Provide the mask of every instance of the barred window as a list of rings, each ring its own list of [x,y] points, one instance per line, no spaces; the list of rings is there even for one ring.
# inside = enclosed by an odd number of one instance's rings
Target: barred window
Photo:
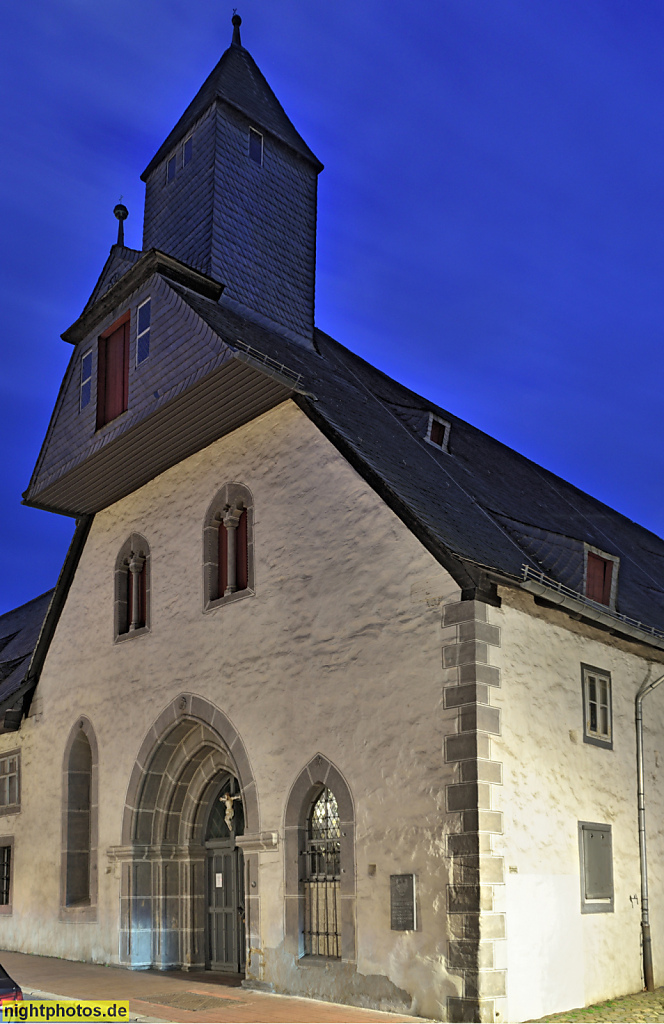
[[[0,758],[0,808],[7,808],[16,807],[19,803],[19,755],[17,751],[11,754]]]
[[[11,905],[11,860],[12,846],[0,846],[0,905],[5,907]]]
[[[305,922],[304,933],[306,954],[334,958],[340,958],[340,825],[337,801],[331,790],[324,788],[314,803],[309,817],[307,833],[307,873],[304,881],[305,897]]]

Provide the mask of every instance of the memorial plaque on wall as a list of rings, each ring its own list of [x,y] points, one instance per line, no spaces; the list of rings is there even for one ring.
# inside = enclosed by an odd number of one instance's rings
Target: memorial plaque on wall
[[[415,930],[416,924],[415,878],[413,874],[390,875],[391,930]]]

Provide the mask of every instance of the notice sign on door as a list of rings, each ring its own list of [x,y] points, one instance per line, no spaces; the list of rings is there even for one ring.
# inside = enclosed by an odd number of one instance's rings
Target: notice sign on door
[[[215,888],[223,888],[223,873],[219,872],[220,873],[215,873]]]

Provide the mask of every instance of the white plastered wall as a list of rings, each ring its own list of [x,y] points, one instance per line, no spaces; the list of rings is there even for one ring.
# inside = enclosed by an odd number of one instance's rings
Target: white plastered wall
[[[561,612],[536,607],[531,597],[504,591],[502,609],[492,609],[492,621],[502,627],[502,650],[495,653],[502,666],[502,686],[491,698],[501,709],[501,736],[493,741],[494,757],[503,762],[503,787],[494,787],[496,806],[504,814],[504,836],[494,837],[494,848],[505,857],[505,884],[508,1020],[527,1020],[639,990],[643,986],[640,947],[640,905],[629,896],[641,896],[637,821],[634,698],[649,669],[645,648],[623,642],[573,620]],[[664,687],[647,699],[645,718],[646,788],[652,917],[656,983],[664,982],[664,865],[662,772],[664,768]],[[581,914],[578,821],[605,823],[612,825],[615,908],[612,913]],[[581,683],[582,662],[611,672],[613,699],[613,750],[585,743]],[[664,664],[654,664],[651,675],[664,673]]]
[[[447,866],[442,831],[446,771],[442,758],[440,603],[460,597],[451,578],[294,404],[287,402],[174,467],[96,517],[43,670],[34,711],[17,736],[0,737],[0,750],[20,744],[22,752],[22,811],[4,824],[15,837],[14,915],[0,919],[0,943],[5,947],[84,960],[118,961],[119,867],[106,853],[119,844],[126,789],[138,750],[159,713],[182,691],[201,694],[227,714],[245,743],[257,784],[262,829],[283,833],[284,806],[291,785],[306,762],[319,750],[343,772],[354,796],[356,815],[358,972],[387,976],[395,986],[414,995],[419,1012],[435,1015],[459,983],[445,972]],[[59,921],[63,750],[71,728],[81,714],[90,718],[99,744],[99,889],[97,922]],[[249,486],[255,501],[256,596],[203,612],[202,535],[205,512],[218,489],[229,480]],[[133,531],[144,535],[151,547],[151,633],[120,644],[113,643],[113,570],[118,550]],[[283,845],[261,856],[262,942],[266,953],[283,942]],[[420,926],[415,933],[390,932],[389,876],[393,871],[418,874]]]

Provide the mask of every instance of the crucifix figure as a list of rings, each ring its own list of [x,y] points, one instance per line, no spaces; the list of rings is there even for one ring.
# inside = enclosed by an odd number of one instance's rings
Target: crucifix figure
[[[242,799],[240,795],[233,796],[228,793],[220,795],[219,800],[225,804],[225,822],[230,832],[233,828],[234,811],[233,802]]]

